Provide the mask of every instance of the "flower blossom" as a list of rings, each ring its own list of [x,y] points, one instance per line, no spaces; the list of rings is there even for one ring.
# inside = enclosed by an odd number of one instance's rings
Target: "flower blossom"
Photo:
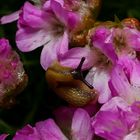
[[[26,85],[28,80],[27,75],[25,73],[22,62],[21,62],[19,57],[17,53],[14,51],[12,49],[9,43],[9,41],[3,38],[1,39],[0,40],[0,106],[8,106],[13,103],[13,100],[15,96],[18,92],[22,91]]]
[[[42,140],[40,139],[47,140],[68,140],[68,138],[75,140],[92,140],[93,136],[93,133],[91,127],[91,121],[89,116],[87,112],[82,109],[77,109],[74,113],[72,120],[71,128],[68,137],[65,136],[61,130],[57,125],[53,119],[47,119],[47,120],[36,123],[35,127],[33,127],[29,125],[27,125],[23,128],[21,130],[17,131],[13,139],[14,140]]]
[[[70,11],[69,11],[63,7],[63,3],[58,1],[52,0],[50,2],[50,9],[48,9],[48,6],[45,10],[45,6],[41,9],[35,6],[28,2],[25,3],[22,9],[22,13],[20,15],[18,22],[18,30],[16,34],[16,40],[17,46],[21,51],[26,52],[31,51],[43,45],[44,45],[44,47],[41,54],[41,63],[42,67],[46,70],[48,67],[53,61],[58,59],[58,57],[62,55],[68,51],[68,42],[69,44],[68,34],[69,30],[70,30],[76,26],[79,20],[78,16],[77,14]]]
[[[0,136],[0,140],[5,140],[8,135],[6,134],[1,134]]]
[[[124,20],[117,25],[117,23],[110,22],[104,23],[94,28],[90,31],[91,43],[95,52],[98,54],[97,62],[89,72],[86,78],[87,81],[95,87],[99,92],[100,93],[99,100],[100,103],[104,103],[109,100],[112,96],[112,94],[109,86],[109,82],[111,79],[111,73],[118,61],[122,60],[123,57],[126,56],[132,60],[137,58],[137,55],[136,55],[139,50],[140,46],[140,33],[136,27],[134,26],[128,26],[131,24],[125,24]]]
[[[109,84],[111,88],[112,94],[115,96],[119,96],[121,97],[130,104],[132,104],[136,101],[140,101],[140,64],[139,60],[135,59],[128,58],[127,56],[123,56],[118,62],[118,63],[114,68],[112,71],[111,75],[111,79]]]
[[[72,41],[73,35],[81,30],[82,31],[87,25],[88,24],[83,21],[89,16],[91,22],[91,15],[92,13],[90,9],[98,9],[100,4],[100,0],[96,1],[97,2],[91,1],[85,1],[87,2],[80,0],[81,1],[74,0],[70,1],[58,0],[60,1],[52,0],[45,1],[43,0],[39,1],[37,0],[33,0],[33,1],[35,5],[32,4],[28,2],[25,2],[25,3],[21,10],[18,11],[14,13],[10,16],[5,16],[1,18],[1,23],[3,24],[8,23],[14,20],[18,19],[18,30],[16,34],[16,40],[17,46],[20,50],[24,52],[28,52],[33,50],[41,46],[44,46],[41,55],[41,59],[40,59],[42,67],[46,70],[55,60],[59,61],[66,64],[65,66],[73,67],[75,66],[69,64],[68,65],[67,59],[65,63],[63,58],[64,58],[70,55],[71,55],[71,50],[69,55],[68,50],[70,48],[69,43]],[[78,47],[77,50],[75,48],[72,52],[76,51],[76,52],[80,51],[82,53],[83,49]],[[89,56],[89,51],[85,51],[84,56],[81,56],[87,58],[85,57]],[[75,65],[77,65],[81,58],[76,57],[78,58],[78,61],[75,61]],[[86,59],[85,64],[86,65],[87,60],[88,62],[87,66],[88,65],[90,60]],[[88,69],[90,67],[84,66]]]
[[[139,127],[140,121],[140,113],[139,109],[140,105],[140,102],[136,102],[130,106],[129,105],[126,101],[119,97],[115,97],[113,98],[102,106],[98,113],[93,118],[92,125],[96,134],[99,136],[103,137],[104,139],[111,140],[139,140],[140,138],[140,132],[139,134],[140,125]]]

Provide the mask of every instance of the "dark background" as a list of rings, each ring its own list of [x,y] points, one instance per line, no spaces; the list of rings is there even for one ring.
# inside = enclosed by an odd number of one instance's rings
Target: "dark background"
[[[0,25],[0,37],[4,37],[9,39],[11,44],[15,50],[19,53],[24,64],[25,70],[29,77],[29,82],[27,87],[21,94],[17,96],[17,101],[15,106],[10,109],[0,109],[0,133],[4,133],[4,132],[12,134],[14,134],[16,130],[20,128],[24,125],[28,123],[33,124],[38,121],[43,120],[50,117],[53,117],[53,110],[61,105],[66,103],[60,99],[54,94],[52,92],[48,87],[47,89],[47,84],[45,80],[45,72],[41,67],[39,63],[41,48],[29,53],[22,53],[18,50],[17,50],[15,42],[16,22],[13,23],[5,25]],[[121,21],[123,18],[130,17],[134,17],[138,19],[140,19],[140,0],[103,0],[102,2],[102,6],[98,17],[97,20],[103,21],[110,20],[114,20],[114,15],[116,15]],[[23,0],[0,0],[0,16],[11,13],[17,10],[23,5],[25,1]]]

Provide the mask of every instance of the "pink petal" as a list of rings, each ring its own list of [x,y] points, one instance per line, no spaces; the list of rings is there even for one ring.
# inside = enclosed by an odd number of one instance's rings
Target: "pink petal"
[[[69,26],[69,28],[72,28],[70,29],[74,28],[77,23],[78,21],[79,23],[79,16],[76,14],[72,12],[67,10],[63,7],[62,6],[60,3],[54,0],[52,0],[51,3],[51,5],[52,9],[56,16],[58,18],[60,22],[64,24],[65,26]]]
[[[63,55],[64,56],[59,57],[59,62],[60,60],[61,65],[67,66],[68,67],[77,68],[77,66],[78,66],[80,62],[82,57],[85,57],[86,58],[83,64],[82,69],[87,69],[91,67],[96,61],[96,56],[92,50],[91,49],[87,47],[83,48],[77,47],[78,48],[73,48],[67,51],[68,52]]]
[[[60,21],[66,25],[67,25],[67,17],[68,19],[67,11],[64,9],[60,3],[54,0],[51,0],[51,5],[52,9],[56,16]]]
[[[37,29],[33,29],[29,27],[23,29],[22,28],[17,31],[16,36],[16,40],[17,46],[19,49],[20,50],[24,52],[32,51],[33,50],[43,45],[49,41],[50,39],[50,37],[46,31],[42,29],[43,30],[38,29],[37,31]]]
[[[3,16],[0,20],[0,24],[5,24],[10,23],[14,21],[18,20],[19,16],[19,15],[21,12],[21,10],[19,10],[9,15]]]
[[[43,9],[47,11],[51,11],[51,3],[50,5],[51,1],[52,0],[49,0],[45,2],[43,6]],[[64,4],[64,0],[57,0],[57,1],[62,7]]]
[[[68,47],[68,36],[67,32],[64,32],[64,35],[57,38],[54,38],[54,40],[52,40],[45,45],[42,51],[41,56],[41,64],[44,69],[47,70],[47,68],[51,65],[54,60],[58,60],[58,56],[60,56],[64,54],[66,51],[67,53]]]
[[[23,7],[21,15],[20,13],[19,21],[19,25],[20,23],[22,27],[23,25],[23,29],[25,25],[28,26],[29,26],[33,28],[37,28],[41,29],[39,28],[46,26],[44,25],[48,23],[47,22],[50,16],[49,14],[44,12],[43,10],[39,9],[39,7],[35,6],[28,2],[25,2],[24,6]]]
[[[64,132],[69,133],[71,126],[72,118],[74,113],[76,109],[77,108],[71,107],[60,107],[54,111],[55,119],[57,123],[62,130]]]
[[[54,121],[52,119],[48,119],[48,120],[36,123],[36,128],[40,135],[42,140],[68,140],[65,136],[61,131]]]
[[[136,130],[131,132],[122,139],[124,140],[140,140],[140,135],[139,130]]]
[[[139,89],[136,88],[130,85],[129,81],[123,70],[121,65],[117,65],[113,70],[111,76],[111,82],[117,94],[123,98],[129,103],[132,103],[137,100],[140,100],[139,95]]]
[[[111,60],[113,61],[111,62],[114,62],[118,59],[116,54],[115,52],[115,48],[114,50],[112,39],[112,35],[109,29],[102,27],[100,27],[96,29],[94,34],[92,36],[92,42],[94,47],[97,48],[105,55]]]
[[[131,126],[134,122],[134,121],[130,119],[133,119],[131,116],[134,116],[131,114],[133,114],[130,110],[129,105],[122,98],[118,97],[115,97],[113,98],[103,105],[99,111],[93,119],[92,125],[97,135],[102,137],[108,140],[119,140],[123,139],[123,138],[129,131],[129,125],[131,122]],[[129,120],[127,120],[127,116],[129,119]],[[129,113],[130,112],[130,115]]]
[[[89,82],[99,93],[100,94],[98,100],[99,103],[104,103],[108,101],[111,97],[111,93],[108,83],[110,79],[110,69],[106,70],[108,69],[96,68],[98,67],[93,67],[89,72],[86,77],[87,82]]]
[[[0,136],[0,140],[5,140],[8,135],[9,134],[1,134]]]
[[[59,45],[58,57],[65,54],[68,50],[68,45],[69,41],[68,38],[68,34],[66,30],[63,35],[60,40],[61,40],[60,45],[59,43],[60,47]]]
[[[92,140],[94,132],[92,129],[91,125],[91,121],[90,117],[86,111],[82,109],[77,109],[74,114],[72,121],[71,131],[72,139],[79,140]]]
[[[46,44],[43,49],[41,53],[41,56],[40,61],[41,65],[45,71],[46,69],[47,71],[47,68],[51,65],[54,60],[57,60],[57,53],[58,47],[57,49],[58,46],[56,42],[59,40],[52,40]]]
[[[121,56],[120,58],[119,56],[119,61],[117,63],[121,65],[123,70],[124,70],[125,73],[129,81],[132,85],[139,86],[140,80],[139,78],[140,74],[140,64],[139,60],[135,59],[137,58],[133,59],[131,57],[127,56]]]
[[[41,138],[39,134],[36,130],[36,129],[30,126],[31,125],[26,125],[25,127],[20,130],[17,131],[13,139],[14,140],[40,140]]]
[[[120,112],[104,111],[100,111],[96,116],[94,121],[93,121],[92,125],[95,131],[95,134],[102,137],[106,140],[122,140],[125,135],[126,135],[128,131],[127,129],[127,125],[123,119],[122,121],[122,115],[121,117]]]
[[[140,51],[140,32],[137,30],[136,29],[124,28],[125,33],[126,31],[127,42],[128,40],[128,45],[136,50],[136,51]]]
[[[7,57],[7,56],[10,52],[11,51],[11,47],[8,40],[4,38],[1,38],[0,41],[0,56],[3,57]]]
[[[140,114],[140,101],[137,101],[133,103],[131,107],[132,111],[138,114]]]
[[[114,97],[103,105],[100,109],[100,111],[110,111],[115,112],[119,110],[117,109],[120,109],[124,111],[129,111],[129,107],[128,109],[129,105],[127,102],[128,101],[126,101],[122,98],[118,96],[117,96],[115,97]]]
[[[130,80],[131,84],[135,85],[134,86],[139,88],[140,86],[140,77],[139,79],[140,75],[140,62],[136,60],[137,61],[132,61],[131,65],[128,66],[128,68],[131,67],[132,71],[130,71]]]
[[[51,11],[50,2],[52,1],[49,0],[45,2],[43,6],[43,9],[46,11]]]
[[[135,110],[131,110],[131,106],[123,99],[119,97],[114,97],[102,106],[98,113],[93,118],[93,120],[92,125],[95,131],[95,134],[104,138],[108,140],[124,140],[130,137],[135,138],[134,135],[132,137],[132,133],[137,135],[136,131],[139,130],[139,115],[140,117],[139,111],[137,112],[132,112]],[[140,105],[139,103],[139,105],[137,104],[139,107]],[[134,131],[136,132],[134,133],[132,132]],[[137,125],[138,127],[138,128],[136,127]]]

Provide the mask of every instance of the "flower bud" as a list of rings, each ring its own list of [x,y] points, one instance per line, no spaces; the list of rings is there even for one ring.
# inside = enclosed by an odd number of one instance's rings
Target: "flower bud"
[[[12,105],[14,104],[15,96],[25,88],[27,84],[28,80],[28,78],[26,74],[25,73],[22,62],[21,62],[18,54],[14,51],[12,49],[9,43],[9,41],[3,38],[1,39],[0,40],[0,107],[4,107],[8,108]]]

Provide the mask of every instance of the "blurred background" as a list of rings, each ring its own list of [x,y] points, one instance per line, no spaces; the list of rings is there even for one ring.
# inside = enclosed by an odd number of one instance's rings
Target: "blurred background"
[[[0,38],[4,37],[10,40],[10,42],[13,47],[18,53],[20,55],[21,59],[23,62],[26,72],[27,73],[29,78],[29,82],[27,87],[22,93],[17,96],[17,101],[13,107],[8,109],[0,109],[0,133],[7,133],[14,134],[15,131],[20,128],[24,125],[28,123],[33,124],[38,121],[46,119],[50,117],[53,117],[53,110],[61,105],[66,103],[60,99],[54,94],[52,92],[47,86],[47,84],[45,80],[45,72],[40,65],[39,61],[40,57],[41,48],[29,53],[21,53],[16,47],[15,41],[16,26],[16,22],[13,23],[5,25],[0,25]],[[123,18],[130,17],[134,17],[138,19],[140,19],[140,0],[103,0],[102,3],[101,9],[98,17],[97,20],[103,21],[110,20],[114,21],[114,15],[116,15],[121,21]],[[22,5],[24,4],[25,0],[0,0],[0,17],[4,15],[9,14],[21,8]]]

